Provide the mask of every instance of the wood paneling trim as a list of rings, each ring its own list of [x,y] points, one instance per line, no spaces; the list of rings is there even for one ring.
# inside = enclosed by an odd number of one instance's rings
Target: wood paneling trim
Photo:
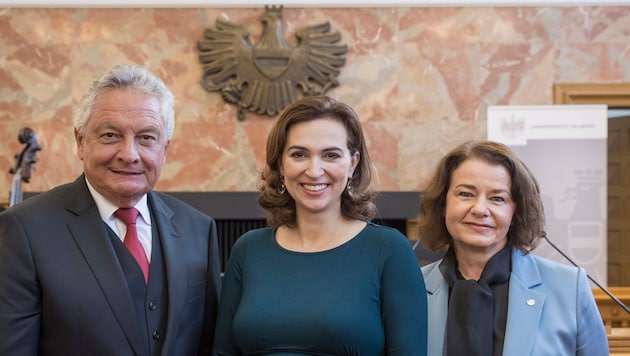
[[[553,88],[554,96],[554,104],[606,104],[609,108],[621,107],[625,108],[630,107],[630,83],[609,83],[605,84],[587,83],[556,83]]]
[[[630,314],[618,305],[604,292],[598,288],[593,288],[593,294],[597,303],[600,313],[605,324],[609,328],[613,328],[620,327],[625,328],[630,327]],[[610,287],[609,291],[623,303],[627,306],[630,304],[630,287]]]

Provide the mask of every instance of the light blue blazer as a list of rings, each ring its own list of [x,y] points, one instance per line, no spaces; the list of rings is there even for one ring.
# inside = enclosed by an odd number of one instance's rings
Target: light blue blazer
[[[588,356],[609,355],[608,342],[603,323],[584,270],[580,268],[565,265],[530,254],[526,255],[515,249],[512,256],[512,271],[509,283],[509,297],[503,356],[518,356],[522,355],[545,356],[579,355]],[[443,351],[448,303],[449,288],[438,267],[440,260],[422,268],[428,295],[428,356],[443,356]]]

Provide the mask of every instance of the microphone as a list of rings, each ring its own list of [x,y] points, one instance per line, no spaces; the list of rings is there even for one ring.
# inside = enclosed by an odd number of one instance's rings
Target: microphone
[[[598,287],[605,293],[618,305],[630,315],[630,309],[625,304],[599,283],[594,279],[587,273],[587,277]],[[558,252],[566,259],[576,267],[580,267],[576,263],[554,244],[549,240],[545,231],[542,232],[542,237]]]

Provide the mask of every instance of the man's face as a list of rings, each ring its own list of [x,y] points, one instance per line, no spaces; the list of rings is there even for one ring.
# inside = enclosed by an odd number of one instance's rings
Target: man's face
[[[79,158],[83,161],[85,175],[92,186],[107,199],[120,207],[131,207],[145,194],[154,188],[166,159],[166,154],[169,142],[166,137],[159,100],[154,96],[127,89],[111,89],[100,94],[96,100],[92,114],[87,123],[84,138],[75,132]]]

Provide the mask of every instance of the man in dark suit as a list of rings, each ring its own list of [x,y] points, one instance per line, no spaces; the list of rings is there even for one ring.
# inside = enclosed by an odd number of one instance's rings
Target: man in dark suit
[[[80,103],[74,123],[79,158],[83,161],[84,173],[74,181],[28,199],[0,214],[0,355],[177,355],[209,354],[211,348],[220,283],[216,228],[214,220],[191,207],[167,195],[153,191],[165,161],[174,126],[174,98],[161,80],[140,65],[118,65],[94,82]],[[131,208],[139,214],[135,223],[125,221],[117,212],[119,208]],[[128,241],[135,241],[135,247],[127,248]]]

